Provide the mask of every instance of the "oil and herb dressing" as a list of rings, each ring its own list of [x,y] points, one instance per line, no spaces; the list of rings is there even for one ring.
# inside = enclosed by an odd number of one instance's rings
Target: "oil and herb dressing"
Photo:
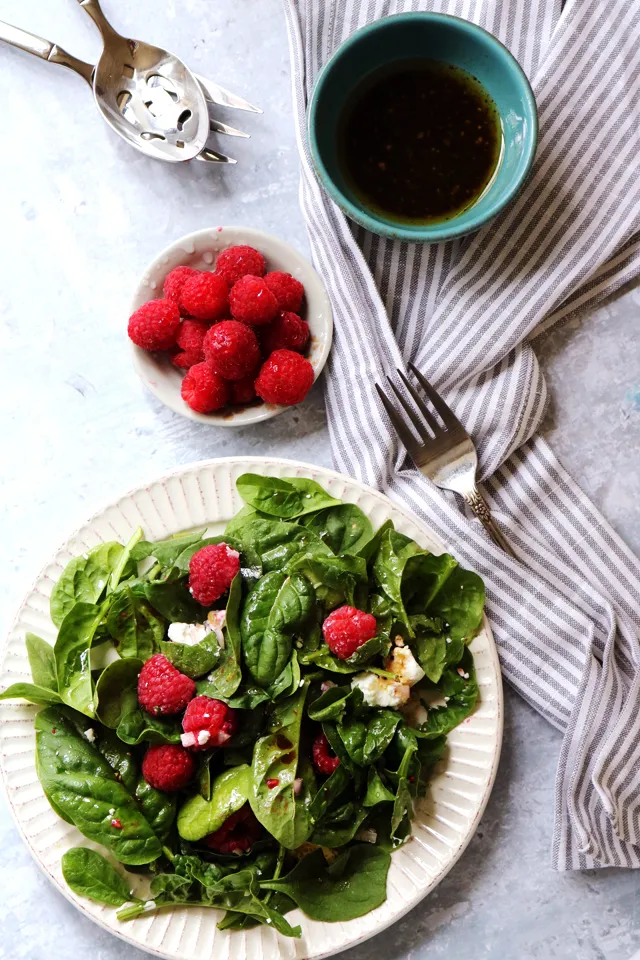
[[[404,222],[427,223],[449,220],[463,212],[481,197],[491,182],[499,164],[502,146],[502,130],[497,108],[486,90],[472,75],[455,66],[431,60],[401,62],[373,74],[353,94],[340,119],[339,129],[341,166],[351,188],[369,209],[388,218]]]

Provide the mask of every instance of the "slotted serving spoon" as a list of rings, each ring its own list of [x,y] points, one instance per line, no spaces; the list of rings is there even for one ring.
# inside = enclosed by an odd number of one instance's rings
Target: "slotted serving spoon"
[[[233,159],[206,147],[209,131],[234,136],[248,136],[242,132],[209,117],[207,101],[257,113],[261,111],[213,82],[195,76],[180,59],[160,48],[135,40],[124,38],[113,29],[102,11],[98,0],[77,0],[99,28],[105,46],[96,67],[75,58],[57,45],[0,21],[0,39],[51,62],[68,67],[80,75],[92,88],[96,103],[103,117],[116,132],[137,149],[148,155],[171,162],[178,162],[195,158],[213,162],[236,163]]]

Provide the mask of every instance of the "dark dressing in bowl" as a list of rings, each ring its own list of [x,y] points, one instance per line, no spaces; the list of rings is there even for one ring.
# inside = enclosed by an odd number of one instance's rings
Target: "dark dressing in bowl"
[[[431,60],[400,62],[373,73],[355,90],[343,112],[339,124],[339,155],[343,173],[351,189],[367,207],[388,218],[406,222],[427,223],[451,219],[475,203],[489,186],[500,162],[502,143],[502,131],[497,108],[484,87],[471,75],[459,67]]]

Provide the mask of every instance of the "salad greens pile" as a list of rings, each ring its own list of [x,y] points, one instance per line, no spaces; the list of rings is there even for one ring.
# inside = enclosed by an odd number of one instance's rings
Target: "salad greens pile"
[[[0,698],[23,698],[44,708],[35,717],[38,777],[54,812],[112,855],[111,860],[151,877],[147,898],[132,896],[129,877],[94,849],[75,847],[63,856],[63,877],[76,893],[116,908],[122,921],[173,905],[206,905],[226,911],[219,928],[238,929],[265,922],[287,936],[301,936],[285,915],[297,906],[312,920],[346,921],[369,912],[384,901],[391,851],[410,837],[414,800],[424,795],[435,764],[444,754],[447,734],[473,710],[478,694],[469,642],[482,624],[484,583],[448,555],[434,556],[386,522],[377,532],[359,507],[335,499],[314,481],[301,478],[282,479],[246,474],[236,484],[246,506],[229,522],[223,536],[210,538],[201,531],[151,543],[138,530],[127,544],[105,543],[69,562],[51,594],[51,618],[59,630],[54,647],[30,633],[25,639],[34,682],[13,684]],[[137,679],[144,662],[158,652],[197,683],[197,692],[219,700],[238,711],[238,729],[224,746],[198,754],[199,767],[191,788],[177,795],[154,790],[141,776],[142,759],[150,743],[180,743],[180,718],[148,715],[137,702]],[[170,623],[201,624],[209,611],[193,599],[188,588],[189,560],[202,546],[223,541],[241,553],[241,570],[216,608],[224,609],[224,628],[190,644],[166,639]],[[408,647],[426,675],[406,705],[397,709],[368,702],[353,678],[364,673],[382,682],[397,679],[388,669],[394,644]],[[322,624],[329,611],[346,604],[375,615],[378,632],[347,659],[337,659],[323,640]],[[262,834],[247,853],[223,856],[201,842],[247,803],[259,822]],[[340,763],[328,777],[314,769],[311,745],[321,729]]]

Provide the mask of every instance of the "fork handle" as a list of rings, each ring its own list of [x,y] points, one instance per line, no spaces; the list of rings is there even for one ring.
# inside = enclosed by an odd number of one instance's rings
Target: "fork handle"
[[[108,40],[115,35],[118,35],[107,19],[100,6],[99,0],[78,0],[79,3],[90,16],[98,28],[104,41]]]
[[[480,521],[487,532],[496,545],[513,558],[517,559],[516,555],[507,540],[494,520],[488,505],[476,488],[472,493],[464,496],[465,501],[471,508]]]
[[[53,63],[68,67],[81,76],[92,87],[93,66],[74,57],[62,48],[53,43],[5,22],[0,21],[0,40],[31,54]]]

